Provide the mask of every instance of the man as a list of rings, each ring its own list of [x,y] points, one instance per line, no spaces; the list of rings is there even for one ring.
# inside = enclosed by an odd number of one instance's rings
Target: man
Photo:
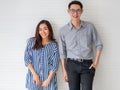
[[[95,72],[95,70],[98,64],[100,56],[103,46],[99,36],[93,24],[90,23],[82,20],[80,18],[82,14],[83,10],[83,6],[81,2],[79,1],[75,1],[75,0],[71,2],[70,2],[68,6],[68,14],[70,15],[71,19],[71,21],[67,24],[61,28],[60,33],[59,42],[60,56],[61,60],[62,68],[64,79],[69,85],[69,90],[80,90],[81,87],[82,89],[83,90],[92,90],[92,86]],[[94,54],[93,46],[95,46],[95,51],[96,49],[95,56],[94,55]]]

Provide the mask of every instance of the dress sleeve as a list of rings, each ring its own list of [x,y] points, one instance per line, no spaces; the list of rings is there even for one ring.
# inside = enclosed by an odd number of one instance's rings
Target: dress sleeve
[[[50,60],[52,64],[50,66],[50,70],[53,70],[51,71],[56,72],[58,70],[59,64],[59,58],[60,60],[59,55],[59,51],[57,43],[53,48],[53,51],[50,57]]]
[[[27,65],[30,64],[32,61],[32,41],[33,41],[30,37],[30,40],[29,38],[27,44],[24,54],[24,58],[25,66],[29,66]]]

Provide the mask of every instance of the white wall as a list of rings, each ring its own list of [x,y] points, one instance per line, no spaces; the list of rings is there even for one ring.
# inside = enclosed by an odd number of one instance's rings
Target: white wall
[[[25,87],[25,75],[27,71],[27,69],[24,65],[24,60],[23,60],[25,45],[26,47],[26,40],[30,37],[34,35],[35,29],[37,24],[41,19],[45,19],[49,20],[52,24],[54,29],[56,39],[57,37],[58,39],[59,32],[59,28],[65,24],[69,21],[69,16],[66,11],[68,3],[68,2],[72,0],[0,0],[0,90],[26,90]],[[94,83],[94,90],[120,90],[119,84],[120,82],[120,57],[119,53],[120,47],[120,42],[118,38],[120,38],[120,24],[119,26],[120,18],[119,5],[120,1],[118,0],[80,0],[83,2],[84,6],[84,12],[82,18],[83,19],[94,23],[101,37],[104,44],[104,48],[99,65],[96,72]],[[68,90],[68,84],[63,81],[62,77],[61,68],[59,68],[58,75],[58,80],[59,90]]]

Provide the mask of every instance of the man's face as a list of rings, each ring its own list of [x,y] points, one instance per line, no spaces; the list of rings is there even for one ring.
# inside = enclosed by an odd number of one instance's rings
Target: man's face
[[[76,4],[72,4],[68,10],[68,12],[70,16],[73,21],[77,21],[80,20],[80,17],[83,11],[83,8],[82,10],[80,6]]]

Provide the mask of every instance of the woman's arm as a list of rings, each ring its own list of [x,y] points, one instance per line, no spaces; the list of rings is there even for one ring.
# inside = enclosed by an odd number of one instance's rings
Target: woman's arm
[[[42,84],[43,87],[47,87],[54,76],[57,70],[58,70],[59,62],[59,54],[58,45],[56,44],[54,45],[53,46],[53,50],[52,48],[53,51],[50,58],[49,58],[51,63],[48,69],[50,69],[49,74],[47,78]]]
[[[41,85],[40,77],[39,76],[34,69],[31,63],[29,64],[28,64],[27,68],[28,66],[28,68],[31,72],[33,76],[33,82],[37,84],[35,85]]]
[[[54,76],[55,73],[51,70],[49,73],[48,77],[42,84],[43,87],[47,87],[49,84],[51,80]]]

